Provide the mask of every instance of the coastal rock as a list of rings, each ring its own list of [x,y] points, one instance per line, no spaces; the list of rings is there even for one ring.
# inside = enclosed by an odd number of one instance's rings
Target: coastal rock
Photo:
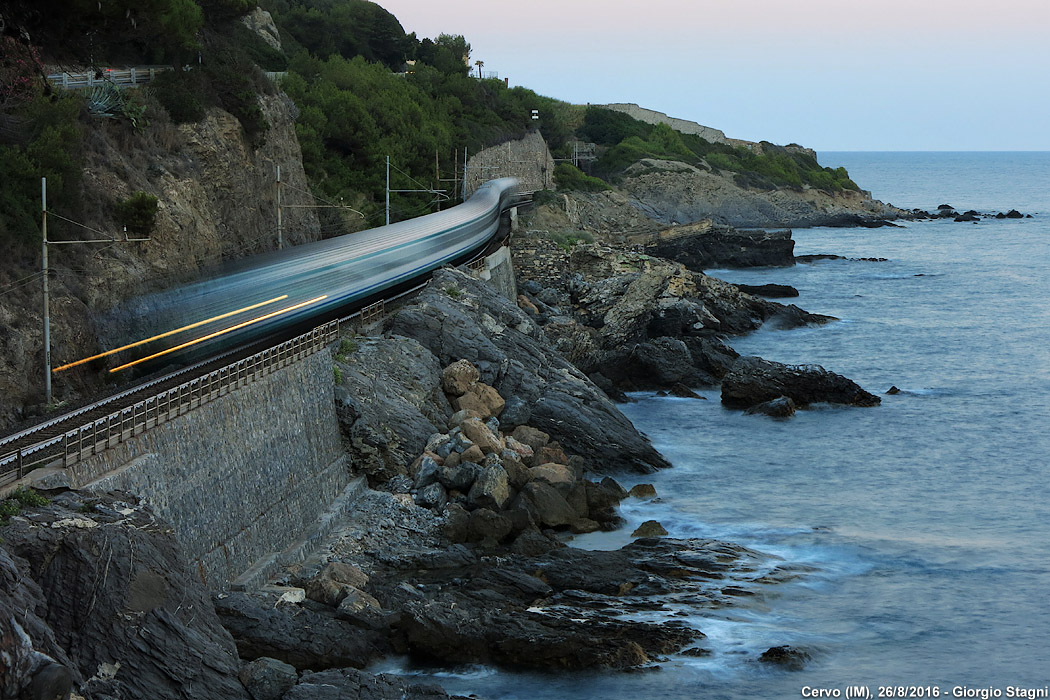
[[[456,397],[466,394],[480,380],[480,374],[474,365],[465,360],[458,360],[444,369],[441,375],[441,387],[446,394]]]
[[[751,406],[745,410],[745,413],[751,415],[764,415],[781,418],[793,416],[796,411],[796,403],[789,397],[782,396],[775,399]]]
[[[436,684],[420,684],[407,681],[400,677],[386,674],[374,675],[351,668],[340,668],[304,674],[296,685],[285,693],[282,700],[449,700],[449,696]]]
[[[546,483],[539,481],[530,481],[522,489],[518,497],[526,506],[537,522],[550,527],[557,527],[568,526],[579,517],[576,512],[558,490]]]
[[[721,400],[726,406],[734,408],[746,408],[782,397],[791,398],[796,404],[804,406],[813,403],[823,402],[862,406],[874,406],[880,404],[880,399],[846,378],[815,365],[791,366],[754,357],[742,357],[734,365],[731,371],[723,380]]]
[[[794,245],[790,231],[737,230],[725,227],[715,227],[708,222],[676,227],[662,233],[656,242],[646,247],[646,252],[659,257],[674,260],[695,271],[702,271],[709,268],[772,266],[785,267],[794,265],[793,249]]]
[[[444,362],[467,358],[479,369],[482,381],[496,389],[502,395],[515,396],[529,404],[530,424],[553,436],[574,453],[609,470],[649,471],[667,466],[667,462],[585,375],[552,350],[542,330],[517,305],[502,297],[486,284],[458,271],[445,269],[435,272],[432,284],[412,301],[387,319],[385,328],[393,334],[414,338]],[[461,291],[455,300],[440,290],[453,285]]]
[[[285,693],[296,684],[298,677],[295,667],[275,659],[262,657],[246,664],[240,671],[239,678],[251,696],[253,700],[281,700]]]
[[[318,670],[335,667],[363,668],[370,661],[383,655],[389,648],[382,637],[336,618],[334,610],[317,604],[307,605],[275,605],[274,597],[261,595],[257,598],[244,593],[233,593],[215,595],[215,609],[225,627],[236,641],[237,650],[243,658],[271,657],[300,669]]]
[[[768,298],[783,298],[798,297],[799,293],[797,289],[788,285],[774,284],[752,285],[736,284],[741,291],[751,295],[760,296]]]
[[[468,500],[473,504],[481,508],[489,508],[495,510],[502,510],[512,498],[507,471],[500,465],[494,464],[481,467],[468,495]]]
[[[801,671],[811,658],[810,654],[804,650],[791,646],[781,646],[773,647],[767,650],[759,657],[759,661],[780,666],[790,671]]]
[[[644,483],[640,483],[632,487],[626,494],[632,498],[647,499],[657,498],[657,492],[655,488],[652,484]]]
[[[3,529],[3,549],[11,555],[0,554],[0,577],[8,583],[0,591],[0,609],[11,613],[0,618],[0,633],[15,665],[14,674],[3,674],[0,686],[27,686],[38,673],[46,685],[61,687],[66,673],[49,665],[56,663],[68,671],[68,677],[78,684],[95,675],[101,667],[119,662],[120,672],[104,684],[112,697],[144,697],[175,700],[187,697],[249,699],[237,676],[241,665],[233,641],[221,625],[204,586],[187,567],[169,525],[155,517],[151,509],[129,494],[100,494],[91,508],[75,493],[65,493],[50,503],[11,519]],[[92,527],[76,526],[91,521]]]
[[[403,338],[359,338],[355,340],[356,350],[335,361],[342,377],[335,387],[336,408],[341,430],[356,470],[365,474],[373,486],[408,472],[407,467],[427,446],[427,436],[440,432],[437,426],[446,426],[453,411],[440,387],[442,364],[415,340]]]
[[[669,533],[657,520],[649,520],[644,522],[631,533],[631,537],[639,538],[660,537],[665,536]]]
[[[1024,215],[1019,212],[1019,211],[1015,209],[1011,209],[1005,214],[1005,218],[1012,219],[1019,219],[1024,218]]]

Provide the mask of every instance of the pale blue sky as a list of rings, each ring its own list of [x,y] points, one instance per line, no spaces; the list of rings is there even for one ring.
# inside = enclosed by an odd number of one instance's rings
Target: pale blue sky
[[[379,0],[410,32],[433,37],[442,32],[464,34],[486,69],[543,94],[578,103],[632,102],[715,127],[736,138],[800,143],[821,150],[1050,150],[1050,2],[1030,0],[987,2],[935,0],[732,0],[688,2],[681,0],[532,0],[520,3],[479,3],[473,0]]]

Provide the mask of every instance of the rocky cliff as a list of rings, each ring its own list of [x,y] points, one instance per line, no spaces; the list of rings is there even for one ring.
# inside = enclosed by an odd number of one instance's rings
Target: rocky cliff
[[[221,261],[277,248],[276,167],[281,165],[285,204],[312,204],[294,126],[296,107],[282,92],[259,96],[259,105],[270,127],[262,144],[248,140],[234,115],[212,108],[200,123],[175,125],[157,104],[151,103],[148,126],[136,131],[129,123],[98,118],[86,127],[81,222],[106,236],[115,235],[114,205],[136,191],[142,190],[159,198],[156,225],[148,242],[54,246],[51,251],[51,320],[53,367],[94,352],[105,329],[94,326],[93,317],[129,297],[191,279]],[[17,422],[27,410],[39,412],[43,388],[43,354],[40,282],[16,288],[0,298],[0,427]],[[290,207],[283,210],[285,245],[317,239],[322,233],[314,209]],[[86,370],[54,376],[55,400],[72,400],[94,389],[99,379]],[[49,237],[55,240],[99,238],[94,232],[55,221]],[[39,256],[22,273],[30,274]]]

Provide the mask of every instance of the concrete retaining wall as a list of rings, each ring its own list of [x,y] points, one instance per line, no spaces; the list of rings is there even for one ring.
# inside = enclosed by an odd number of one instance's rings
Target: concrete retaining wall
[[[123,489],[149,498],[159,515],[171,522],[187,556],[196,563],[203,579],[211,588],[222,589],[264,555],[284,550],[308,533],[350,482],[334,408],[332,358],[326,350],[280,370],[180,418],[160,426],[69,469],[72,487],[104,490]]]
[[[615,103],[597,106],[626,114],[637,120],[650,124],[656,124],[663,123],[682,133],[696,135],[712,143],[728,143],[729,141],[724,133],[720,130],[698,124],[692,121],[671,117],[664,113],[642,107],[632,103]]]

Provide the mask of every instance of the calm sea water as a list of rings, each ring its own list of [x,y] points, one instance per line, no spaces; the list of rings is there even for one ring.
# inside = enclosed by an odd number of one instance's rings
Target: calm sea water
[[[799,306],[842,319],[825,327],[784,331],[769,329],[731,341],[738,351],[784,362],[821,364],[882,395],[892,384],[904,390],[876,408],[817,407],[784,422],[722,409],[716,391],[705,391],[706,402],[641,395],[623,410],[675,466],[652,477],[662,501],[623,508],[632,524],[655,517],[675,536],[717,537],[736,541],[811,569],[800,580],[766,588],[736,608],[696,613],[691,621],[707,635],[712,656],[701,659],[672,658],[656,672],[637,674],[517,674],[479,668],[455,670],[438,678],[449,690],[492,698],[796,698],[807,687],[845,690],[848,685],[934,687],[951,698],[955,687],[1006,692],[1008,686],[1043,689],[1050,683],[1050,312],[1046,291],[1050,270],[1050,153],[827,153],[822,163],[843,166],[876,197],[904,207],[934,208],[943,202],[965,209],[1037,213],[1034,219],[964,223],[937,221],[876,230],[797,230],[795,252],[888,258],[888,262],[827,261],[785,269],[711,271],[734,283],[787,283],[800,289]],[[783,643],[806,648],[815,657],[803,671],[790,673],[756,662],[762,650]],[[624,533],[580,539],[581,547],[611,547],[627,540]]]

